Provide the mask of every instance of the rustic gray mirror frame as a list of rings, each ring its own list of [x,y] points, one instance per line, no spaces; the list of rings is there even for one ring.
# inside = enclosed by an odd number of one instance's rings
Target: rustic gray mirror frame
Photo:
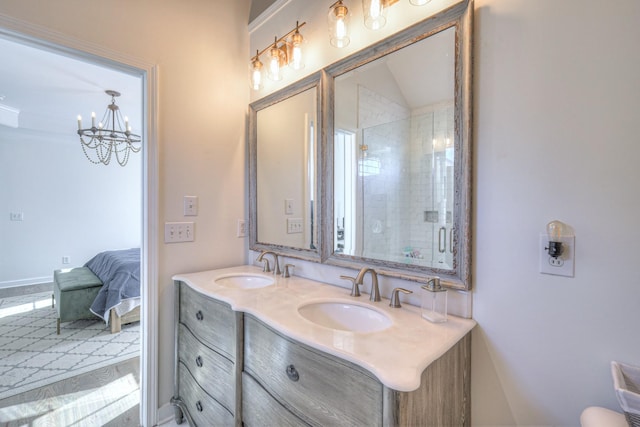
[[[446,287],[467,290],[471,288],[470,266],[471,256],[471,185],[472,77],[472,56],[473,0],[465,0],[374,45],[352,55],[326,68],[324,99],[324,107],[321,111],[326,128],[326,139],[325,156],[326,167],[323,181],[326,188],[325,209],[323,213],[323,259],[326,263],[345,267],[358,268],[365,266],[375,267],[380,274],[421,282],[433,276],[439,276]],[[451,27],[455,28],[455,75],[454,120],[455,156],[454,212],[456,233],[453,240],[454,268],[446,270],[334,253],[334,229],[333,178],[334,112],[335,78],[377,59],[417,42],[425,39],[443,30]]]
[[[321,111],[322,97],[321,72],[317,72],[285,88],[256,101],[249,105],[249,125],[248,129],[249,151],[249,233],[250,249],[258,251],[273,251],[281,255],[318,262],[321,262],[321,249],[323,244],[322,225],[323,204],[325,199],[321,173],[323,159],[321,152],[323,144],[322,133],[324,128]],[[288,246],[272,242],[258,241],[258,193],[261,183],[258,182],[258,158],[258,112],[307,91],[312,89],[315,93],[316,114],[314,128],[315,142],[315,176],[316,198],[314,212],[317,233],[316,238],[317,242],[316,249]],[[286,134],[286,129],[282,129],[283,134]],[[273,201],[279,205],[281,201]]]

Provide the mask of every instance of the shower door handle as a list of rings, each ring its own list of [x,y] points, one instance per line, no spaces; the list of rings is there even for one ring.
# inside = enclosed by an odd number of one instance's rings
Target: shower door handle
[[[440,227],[439,232],[439,252],[443,254],[446,250],[446,227],[442,226],[444,227]]]

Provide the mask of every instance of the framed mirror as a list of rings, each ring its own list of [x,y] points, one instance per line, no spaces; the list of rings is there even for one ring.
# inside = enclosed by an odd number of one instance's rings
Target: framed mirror
[[[328,67],[326,89],[327,107],[324,111],[327,128],[327,168],[325,178],[328,196],[325,215],[326,257],[328,263],[355,268],[373,265],[379,273],[421,282],[436,274],[447,287],[470,290],[471,233],[470,228],[471,179],[471,77],[472,55],[471,45],[473,4],[468,0],[457,4],[409,28]]]
[[[283,255],[316,261],[320,261],[320,210],[322,206],[322,187],[319,179],[322,124],[320,120],[321,84],[321,74],[319,72],[249,105],[249,159],[250,183],[249,187],[250,213],[250,249],[255,250],[271,250]]]

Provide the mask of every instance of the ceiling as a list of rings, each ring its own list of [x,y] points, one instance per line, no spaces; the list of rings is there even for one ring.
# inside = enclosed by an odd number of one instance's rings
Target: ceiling
[[[116,90],[123,95],[115,100],[123,114],[128,116],[134,133],[141,134],[142,122],[142,80],[140,76],[136,76],[111,68],[95,64],[54,51],[21,43],[0,37],[0,48],[3,58],[0,62],[0,107],[5,106],[19,111],[17,129],[0,123],[0,143],[13,143],[22,141],[78,144],[77,127],[77,115],[83,116],[83,127],[90,125],[91,112],[95,112],[99,121],[112,99],[103,92],[108,89]]]

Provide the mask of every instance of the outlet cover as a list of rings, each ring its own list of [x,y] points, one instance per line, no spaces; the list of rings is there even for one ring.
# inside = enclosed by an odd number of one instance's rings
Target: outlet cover
[[[570,277],[574,277],[575,243],[575,236],[561,236],[561,240],[563,248],[563,252],[561,256],[556,258],[549,256],[547,249],[549,244],[549,237],[545,234],[541,234],[540,237],[539,249],[540,257],[540,273],[544,274],[555,275]]]
[[[242,237],[246,237],[246,221],[243,219],[238,219],[237,222],[237,237],[242,238]]]

